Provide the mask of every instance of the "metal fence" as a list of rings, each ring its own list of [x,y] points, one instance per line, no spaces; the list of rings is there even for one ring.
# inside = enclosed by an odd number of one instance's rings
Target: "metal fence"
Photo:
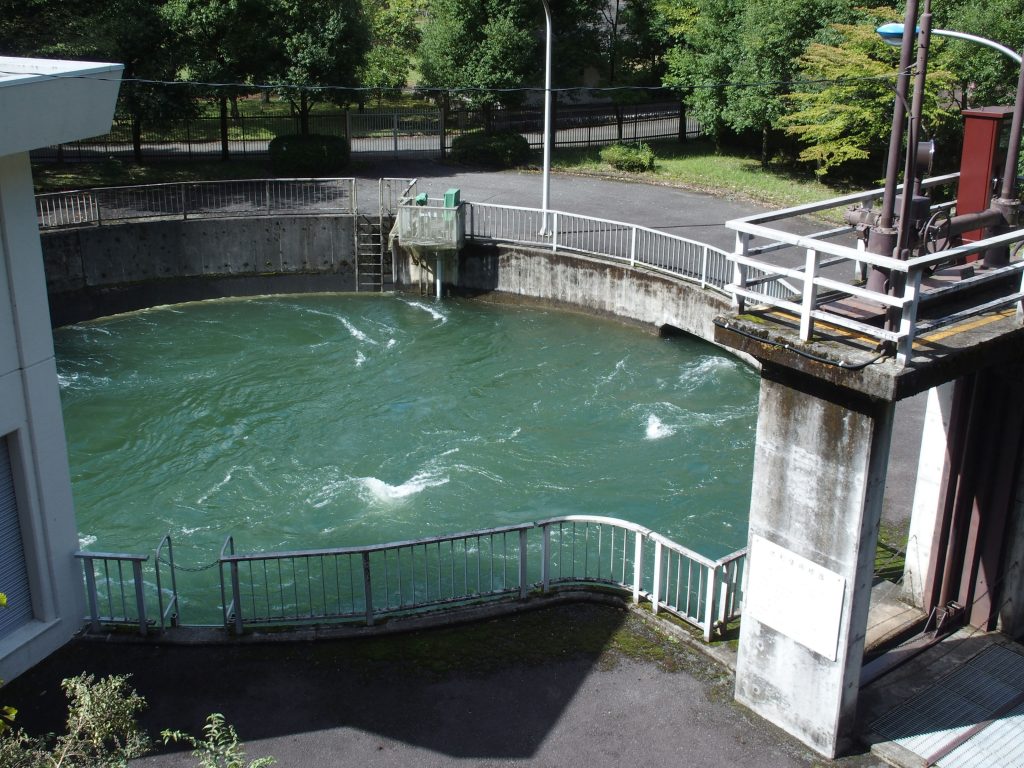
[[[237,554],[233,537],[228,536],[220,555],[222,607],[225,627],[240,633],[253,626],[359,620],[369,626],[386,617],[503,599],[524,599],[533,591],[546,592],[559,586],[615,588],[630,595],[637,603],[643,596],[651,601],[653,611],[665,610],[702,629],[708,640],[716,626],[736,618],[741,610],[744,551],[714,562],[643,527],[618,519],[587,516],[568,516],[543,521],[376,546],[269,553]]]
[[[382,156],[443,157],[457,137],[465,133],[489,129],[524,134],[533,149],[542,146],[543,111],[538,108],[475,110],[463,109],[443,111],[426,105],[416,108],[370,109],[309,116],[309,132],[349,138],[353,155]],[[682,140],[702,135],[701,125],[687,116],[681,102],[673,101],[638,105],[557,105],[553,121],[553,144],[557,147],[591,147],[617,142],[632,142],[674,138]],[[184,159],[220,157],[223,150],[220,119],[213,116],[168,121],[160,126],[143,126],[139,138],[139,159]],[[116,119],[109,134],[32,151],[32,159],[46,162],[65,162],[136,158],[135,141],[130,122]],[[227,148],[229,155],[246,157],[266,155],[272,138],[300,133],[299,117],[287,116],[243,116],[227,120]]]
[[[164,536],[154,552],[154,583],[145,581],[143,565],[151,559],[149,555],[121,553],[104,553],[79,551],[74,555],[82,562],[85,582],[90,626],[93,631],[99,631],[102,626],[137,626],[140,634],[146,635],[152,626],[157,625],[161,630],[179,623],[179,608],[172,543],[169,536]],[[167,565],[170,572],[170,587],[165,588],[162,578],[161,564]]]
[[[489,204],[468,203],[467,238],[482,241],[520,244],[552,251],[578,253],[623,262],[632,267],[640,266],[725,293],[733,274],[729,253],[713,246],[642,226],[557,211],[548,211],[547,216],[539,209]],[[781,298],[790,296],[794,289],[779,276],[760,270],[749,275],[751,281],[761,277],[761,291]]]
[[[36,195],[37,215],[41,229],[109,223],[142,218],[173,218],[332,213],[352,214],[357,211],[356,182],[353,178],[328,179],[269,179],[172,183],[80,190]]]
[[[239,554],[233,536],[228,536],[219,556],[221,611],[225,628],[240,633],[257,626],[291,626],[342,622],[372,625],[387,618],[488,602],[518,600],[564,588],[614,590],[636,601],[649,600],[653,612],[666,611],[701,629],[707,640],[715,630],[740,616],[744,585],[745,549],[713,561],[640,525],[613,518],[575,515],[541,521],[373,546]],[[144,570],[150,555],[78,552],[75,556],[83,561],[90,625],[95,632],[108,625],[136,625],[140,632],[181,624],[172,542],[165,536],[154,553],[154,579],[148,581]],[[162,578],[161,565],[170,569],[170,584]],[[196,613],[205,609],[192,600]]]

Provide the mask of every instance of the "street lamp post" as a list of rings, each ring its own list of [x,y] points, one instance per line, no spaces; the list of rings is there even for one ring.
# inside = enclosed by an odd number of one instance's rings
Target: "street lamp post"
[[[543,0],[546,30],[545,41],[545,77],[543,145],[542,188],[542,220],[539,235],[549,235],[548,216],[550,189],[551,135],[552,81],[552,18],[549,0]]]
[[[1017,195],[1017,170],[1024,113],[1024,62],[1021,55],[1006,46],[992,40],[975,35],[951,30],[931,29],[930,35],[966,40],[994,49],[1014,61],[1020,68],[1006,159],[999,197],[992,202],[991,215],[999,220],[988,225],[997,228],[1017,225],[1020,214],[1020,201]],[[876,31],[884,41],[892,45],[905,45],[904,36],[905,24],[890,23],[878,27]],[[1001,266],[1009,255],[1001,251],[986,254],[985,260],[986,266]],[[962,217],[967,221],[969,215]]]

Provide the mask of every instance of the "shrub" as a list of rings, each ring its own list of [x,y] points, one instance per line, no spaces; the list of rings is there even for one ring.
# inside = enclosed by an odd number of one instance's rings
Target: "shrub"
[[[619,143],[608,146],[602,149],[600,153],[601,160],[618,170],[633,172],[645,172],[653,170],[655,166],[655,156],[653,151],[647,143],[631,144],[623,144]]]
[[[502,132],[490,134],[479,132],[473,132],[458,136],[453,140],[450,155],[455,162],[493,167],[505,168],[523,164],[528,160],[530,152],[528,141],[519,134],[511,132]]]
[[[279,135],[270,142],[269,153],[274,173],[278,175],[311,177],[335,175],[348,165],[349,157],[349,148],[346,140],[340,137],[316,134],[300,135]]]

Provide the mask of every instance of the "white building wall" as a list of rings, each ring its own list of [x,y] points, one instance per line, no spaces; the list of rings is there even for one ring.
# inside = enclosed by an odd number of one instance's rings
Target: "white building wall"
[[[0,435],[9,452],[31,603],[31,616],[0,639],[0,679],[12,679],[61,646],[81,627],[85,609],[81,570],[74,556],[78,544],[62,416],[28,150],[54,142],[86,137],[109,129],[120,73],[120,66],[0,58],[0,108],[4,118],[0,125]],[[0,592],[11,588],[0,584]]]

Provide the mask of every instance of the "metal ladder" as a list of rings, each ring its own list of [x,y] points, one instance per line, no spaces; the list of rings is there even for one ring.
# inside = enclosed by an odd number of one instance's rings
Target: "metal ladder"
[[[387,244],[383,233],[384,225],[383,216],[377,217],[359,214],[356,223],[356,285],[357,291],[370,291],[381,292],[385,290],[385,285],[393,284],[393,272],[391,266],[391,259],[386,256]]]

